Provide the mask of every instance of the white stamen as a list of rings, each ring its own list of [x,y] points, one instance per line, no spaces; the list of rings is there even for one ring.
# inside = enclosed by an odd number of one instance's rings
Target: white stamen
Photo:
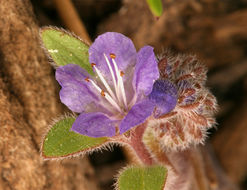
[[[112,77],[115,89],[116,91],[117,89],[117,85],[115,76],[109,61],[106,55],[104,54],[105,59],[107,63],[109,69]],[[117,90],[116,92],[117,96],[118,96]]]
[[[116,100],[116,98],[113,92],[110,87],[106,81],[103,76],[97,68],[97,67],[94,66],[96,72],[101,80],[108,91],[113,98],[114,99]]]
[[[116,102],[110,97],[108,93],[104,93],[103,91],[104,95],[104,97],[107,99],[110,104],[111,102],[111,105],[115,107],[119,112],[122,112],[121,108],[120,108]],[[93,81],[91,79],[87,79],[90,81],[88,82],[91,82],[96,89],[96,91],[97,89],[99,93],[102,94],[102,89]]]
[[[122,112],[121,108],[120,108],[116,102],[111,98],[111,95],[110,97],[108,93],[105,93],[105,97],[116,109],[120,112]]]
[[[116,63],[114,59],[112,59],[115,69],[118,81],[118,90],[117,90],[119,94],[119,91],[121,91],[121,95],[123,99],[125,107],[127,108],[127,103],[125,91],[122,77],[120,74],[120,71],[119,71]]]
[[[128,106],[130,107],[135,104],[136,99],[135,95],[129,104],[128,105],[127,100],[124,86],[123,77],[124,74],[123,71],[120,71],[117,64],[115,60],[116,56],[115,54],[111,53],[110,56],[112,62],[111,63],[109,58],[105,55],[107,54],[103,54],[111,75],[113,82],[114,86],[109,84],[104,76],[101,72],[100,69],[97,68],[95,63],[91,63],[92,67],[94,67],[96,75],[95,77],[96,79],[100,78],[100,80],[96,80],[101,83],[99,84],[101,85],[96,84],[98,83],[88,78],[84,78],[87,82],[91,82],[92,85],[108,103],[109,104],[105,104],[103,103],[107,103],[103,101],[99,103],[101,104],[102,103],[104,107],[110,111],[111,112],[115,110],[115,109],[123,115],[127,108],[128,110]],[[104,90],[99,86],[104,84]]]
[[[101,94],[102,90],[95,82],[90,79],[88,79],[93,85]]]

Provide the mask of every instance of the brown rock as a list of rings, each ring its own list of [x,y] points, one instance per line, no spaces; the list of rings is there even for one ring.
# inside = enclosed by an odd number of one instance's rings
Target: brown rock
[[[58,99],[58,90],[55,83],[53,71],[40,47],[38,28],[34,20],[34,16],[32,12],[32,8],[28,0],[6,0],[0,2],[0,95],[0,189],[6,190],[13,189],[23,190],[32,189],[50,189],[54,190],[67,189],[88,189],[93,190],[98,189],[92,180],[93,176],[93,171],[87,160],[71,160],[59,162],[44,162],[40,156],[39,150],[42,136],[52,118],[62,114],[63,108]]]

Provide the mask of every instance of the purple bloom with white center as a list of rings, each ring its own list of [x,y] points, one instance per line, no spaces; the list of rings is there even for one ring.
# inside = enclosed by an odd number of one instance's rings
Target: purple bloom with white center
[[[91,76],[85,70],[79,66],[74,64],[70,64],[56,68],[56,79],[62,87],[60,94],[61,101],[72,111],[80,114],[77,118],[72,126],[71,130],[86,136],[95,137],[109,137],[126,132],[132,128],[143,123],[152,115],[155,108],[159,108],[163,114],[174,108],[177,100],[176,93],[176,89],[169,90],[170,82],[162,83],[164,90],[160,90],[160,85],[154,85],[154,83],[159,77],[159,72],[156,58],[152,46],[145,46],[137,52],[131,40],[122,34],[112,32],[108,32],[99,36],[89,49],[89,60],[93,68],[95,75]],[[163,94],[165,98],[160,98]],[[155,86],[158,86],[157,90]]]

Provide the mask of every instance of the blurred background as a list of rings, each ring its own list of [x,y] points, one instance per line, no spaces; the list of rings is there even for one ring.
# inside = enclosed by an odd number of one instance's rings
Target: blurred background
[[[161,54],[164,50],[169,49],[176,53],[195,54],[208,68],[208,86],[217,98],[220,108],[217,117],[218,127],[211,130],[207,142],[208,146],[212,147],[215,153],[215,157],[218,161],[219,166],[223,168],[230,180],[239,186],[242,190],[247,189],[247,0],[167,0],[163,1],[163,6],[164,12],[160,18],[155,18],[150,11],[145,0],[72,0],[73,7],[78,15],[81,23],[92,41],[100,34],[109,31],[113,31],[122,33],[132,39],[137,49],[147,44],[154,46],[157,54]],[[43,26],[51,25],[68,29],[81,36],[85,35],[85,31],[81,33],[81,26],[77,24],[76,18],[68,20],[70,13],[74,11],[67,7],[63,7],[62,0],[31,0],[31,4],[26,5],[33,8],[33,13],[29,13],[34,17],[34,23],[40,27]],[[98,153],[94,153],[89,156],[90,164],[94,171],[92,176],[102,190],[108,190],[112,189],[113,179],[119,169],[126,165],[127,159],[123,150],[119,147],[115,147],[110,151],[103,151]],[[55,98],[58,103],[58,85],[54,82],[50,82],[55,86],[54,90],[57,94]],[[8,77],[13,75],[2,72],[2,78],[10,80]],[[85,174],[88,181],[90,179],[91,174]],[[74,176],[71,176],[70,180],[80,179]],[[66,111],[66,107],[61,107],[62,112]],[[4,84],[13,84],[5,80]],[[65,168],[72,163],[65,163]],[[55,71],[51,69],[47,73],[52,73]],[[0,30],[5,26],[0,24]],[[49,189],[48,185],[43,187]],[[4,55],[4,51],[0,54]]]

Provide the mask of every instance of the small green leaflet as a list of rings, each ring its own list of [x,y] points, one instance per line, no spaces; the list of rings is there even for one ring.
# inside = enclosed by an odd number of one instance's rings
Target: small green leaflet
[[[54,158],[59,158],[63,157],[72,156],[79,153],[84,153],[90,151],[103,145],[109,140],[105,137],[98,138],[94,138],[78,134],[72,131],[70,131],[70,129],[75,119],[71,117],[67,117],[59,121],[53,125],[46,135],[42,143],[42,149],[41,147],[42,155],[45,159]]]
[[[93,71],[91,66],[89,62],[89,58],[88,52],[89,46],[84,42],[74,35],[64,30],[53,27],[43,27],[40,32],[42,41],[45,48],[55,63],[55,64],[59,66],[63,66],[71,63],[79,65],[86,70],[89,74],[93,75]]]
[[[163,190],[165,183],[167,174],[167,170],[165,167],[161,166],[141,167],[137,167],[133,166],[126,169],[122,172],[120,173],[117,184],[117,189],[120,190]]]
[[[162,0],[146,0],[148,4],[150,9],[154,16],[160,17],[162,14],[163,13]]]

